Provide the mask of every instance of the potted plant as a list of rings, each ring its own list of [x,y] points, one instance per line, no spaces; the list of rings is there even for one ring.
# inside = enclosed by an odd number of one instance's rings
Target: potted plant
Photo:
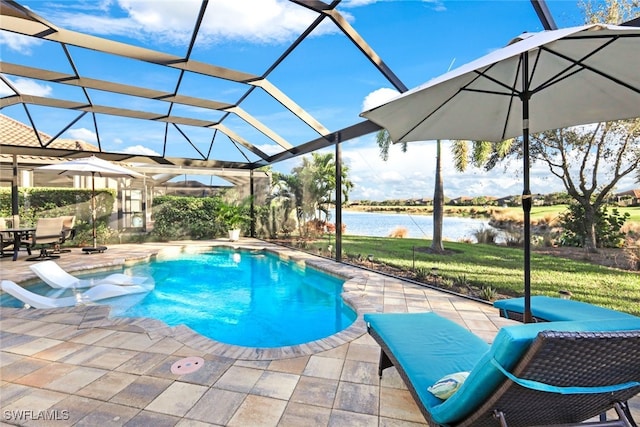
[[[246,208],[242,206],[225,203],[223,202],[220,206],[218,213],[219,220],[224,224],[228,231],[230,241],[235,241],[239,240],[241,230],[247,223],[250,219],[246,212]]]

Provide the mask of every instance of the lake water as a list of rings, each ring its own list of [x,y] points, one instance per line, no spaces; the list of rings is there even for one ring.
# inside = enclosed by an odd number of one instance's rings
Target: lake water
[[[415,215],[404,213],[379,213],[346,211],[342,210],[343,222],[346,226],[345,234],[381,237],[387,237],[394,228],[402,227],[408,230],[407,238],[420,238],[431,239],[433,235],[433,216]],[[457,241],[463,239],[469,239],[475,242],[475,232],[482,229],[492,229],[486,219],[478,219],[462,217],[444,217],[443,224],[443,239],[451,241]]]

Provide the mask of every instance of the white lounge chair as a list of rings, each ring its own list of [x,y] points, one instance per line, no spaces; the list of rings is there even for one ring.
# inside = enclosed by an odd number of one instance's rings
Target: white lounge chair
[[[74,296],[59,298],[52,298],[36,294],[25,289],[10,280],[3,280],[0,284],[2,290],[15,298],[32,307],[37,308],[55,308],[66,307],[75,305],[78,302]]]
[[[3,291],[13,296],[13,297],[34,308],[58,308],[91,303],[105,299],[151,291],[154,285],[136,285],[120,286],[112,284],[101,284],[93,287],[84,292],[73,296],[58,298],[54,298],[48,297],[34,293],[9,280],[2,280],[0,287]]]
[[[84,288],[91,287],[102,284],[111,284],[123,286],[141,285],[149,280],[149,277],[137,276],[131,276],[120,273],[115,273],[103,278],[97,279],[80,279],[68,273],[53,261],[44,261],[36,264],[30,265],[31,270],[46,283],[53,288],[59,289],[76,288]]]

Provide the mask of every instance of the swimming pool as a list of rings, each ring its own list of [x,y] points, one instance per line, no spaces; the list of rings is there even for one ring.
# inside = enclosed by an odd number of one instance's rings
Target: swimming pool
[[[300,344],[330,336],[349,327],[356,320],[356,314],[341,298],[343,280],[310,267],[285,260],[270,252],[217,248],[205,252],[176,254],[133,266],[129,273],[133,275],[152,275],[156,285],[152,293],[117,298],[105,301],[112,307],[112,316],[156,318],[172,326],[183,324],[207,337],[224,343],[252,347],[272,348]],[[7,304],[0,299],[0,305]],[[29,289],[38,291],[38,287]]]

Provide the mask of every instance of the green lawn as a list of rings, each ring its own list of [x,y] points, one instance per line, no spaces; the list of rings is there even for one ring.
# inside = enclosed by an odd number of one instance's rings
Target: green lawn
[[[523,253],[521,249],[490,245],[446,242],[444,248],[455,252],[450,255],[437,255],[414,251],[415,247],[428,247],[432,242],[422,239],[398,239],[378,237],[350,236],[346,234],[343,238],[343,253],[352,256],[360,254],[364,257],[372,253],[375,260],[395,266],[411,269],[415,266],[429,269],[437,267],[441,276],[451,278],[465,276],[467,280],[480,287],[490,286],[502,294],[520,297],[523,293]],[[640,315],[640,274],[612,269],[584,262],[532,253],[531,271],[532,295],[541,295],[557,296],[560,289],[572,291],[574,299]],[[316,242],[317,247],[327,246],[326,242]]]
[[[640,207],[628,207],[624,208],[619,208],[620,213],[628,213],[631,215],[629,219],[630,222],[640,223]]]
[[[531,217],[534,220],[550,217],[557,217],[567,209],[567,205],[554,205],[552,206],[536,206],[532,208]],[[640,223],[640,207],[617,207],[618,211],[622,214],[627,213],[630,215],[628,222]],[[515,215],[522,215],[522,207],[509,207],[507,208],[500,208],[502,212],[509,213]],[[608,208],[608,212],[611,213],[613,208]]]

